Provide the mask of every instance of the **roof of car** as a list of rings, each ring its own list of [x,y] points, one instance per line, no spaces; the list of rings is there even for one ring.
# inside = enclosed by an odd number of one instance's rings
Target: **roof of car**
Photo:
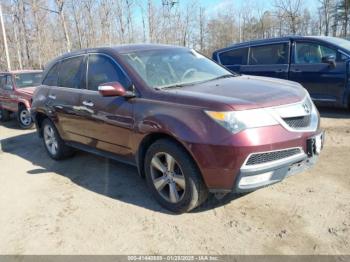
[[[233,47],[243,47],[252,45],[256,45],[270,43],[275,43],[293,40],[301,40],[305,39],[312,40],[319,40],[327,42],[328,38],[329,39],[333,37],[323,36],[305,36],[291,35],[293,36],[288,36],[275,38],[271,38],[255,40],[247,41],[239,43],[234,43],[230,45],[229,46],[215,51],[216,52],[224,51]]]
[[[112,52],[123,53],[127,52],[140,51],[152,50],[167,49],[172,49],[176,48],[180,49],[187,48],[185,47],[172,45],[158,44],[122,44],[124,45],[112,46],[105,46],[93,48],[88,48],[74,51],[66,53],[56,59],[61,59],[67,57],[69,57],[86,53],[101,52],[108,52],[106,53]]]
[[[0,71],[1,74],[14,74],[29,73],[38,73],[42,72],[42,70],[26,69],[24,70],[18,70],[4,71]]]

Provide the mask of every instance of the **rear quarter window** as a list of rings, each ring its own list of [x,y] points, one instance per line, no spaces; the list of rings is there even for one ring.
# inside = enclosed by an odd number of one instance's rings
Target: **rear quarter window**
[[[51,86],[57,86],[58,77],[59,67],[59,62],[55,63],[48,72],[43,82],[44,85]]]
[[[248,48],[238,48],[240,49],[235,49],[223,52],[219,54],[220,62],[221,64],[226,65],[246,65],[247,63],[248,52]]]

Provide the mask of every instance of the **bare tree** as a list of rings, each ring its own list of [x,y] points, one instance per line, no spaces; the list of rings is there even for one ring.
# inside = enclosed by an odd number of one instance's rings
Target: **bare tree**
[[[319,0],[321,12],[322,12],[322,18],[324,25],[324,33],[327,37],[329,35],[330,31],[330,27],[331,19],[332,19],[335,8],[335,4],[334,0]]]
[[[301,8],[302,8],[301,4],[301,0],[275,0],[275,5],[277,9],[281,11],[282,17],[280,17],[286,19],[289,26],[292,34],[296,34],[298,29],[299,24],[300,26]]]
[[[62,26],[63,31],[65,40],[66,42],[67,51],[69,52],[71,49],[71,43],[67,28],[64,12],[63,7],[64,9],[65,0],[55,0],[58,10],[58,15],[59,15]]]
[[[338,2],[337,9],[337,16],[342,22],[342,34],[340,34],[344,37],[347,37],[348,35],[348,28],[350,17],[350,0],[341,0]]]
[[[275,0],[274,6],[269,8],[261,1],[246,0],[240,4],[233,1],[216,13],[209,9],[199,0],[166,0],[162,1],[150,0],[58,0],[51,1],[38,0],[1,0],[5,15],[4,20],[8,38],[8,48],[10,52],[12,67],[20,68],[40,67],[56,56],[68,50],[103,45],[113,45],[123,43],[146,42],[176,44],[198,49],[208,56],[213,50],[241,41],[247,41],[252,39],[273,37],[291,34],[321,34],[345,37],[349,36],[350,10],[350,0],[311,0],[319,6],[315,11],[306,6],[302,6],[302,0]],[[4,43],[0,39],[0,70],[6,69],[6,61],[4,53]]]

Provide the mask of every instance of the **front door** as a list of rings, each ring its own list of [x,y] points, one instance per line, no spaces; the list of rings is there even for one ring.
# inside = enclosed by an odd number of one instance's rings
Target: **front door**
[[[298,41],[294,43],[293,54],[293,60],[290,69],[289,79],[298,82],[303,85],[303,87],[307,89],[314,101],[319,102],[338,103],[338,104],[342,103],[342,98],[346,83],[346,79],[347,65],[345,56],[343,55],[333,48],[317,42]],[[335,67],[326,62],[323,62],[325,57],[333,55],[336,59],[336,63]]]
[[[133,103],[134,99],[127,99],[123,97],[103,97],[98,91],[98,86],[103,83],[113,82],[117,81],[126,88],[131,86],[131,82],[118,65],[112,58],[102,54],[91,54],[88,56],[87,77],[87,89],[83,91],[80,102],[81,106],[81,113],[83,117],[82,132],[84,136],[91,138],[87,145],[95,148],[114,153],[125,157],[129,157],[131,151],[129,145],[130,136],[134,125],[133,110]]]

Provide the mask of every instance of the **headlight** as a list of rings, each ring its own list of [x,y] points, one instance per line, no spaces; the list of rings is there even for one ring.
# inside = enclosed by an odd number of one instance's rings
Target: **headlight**
[[[270,126],[279,124],[277,120],[271,115],[263,109],[251,109],[253,110],[235,111],[220,112],[210,111],[205,111],[205,113],[218,123],[234,134],[235,134],[246,129],[259,127]]]

